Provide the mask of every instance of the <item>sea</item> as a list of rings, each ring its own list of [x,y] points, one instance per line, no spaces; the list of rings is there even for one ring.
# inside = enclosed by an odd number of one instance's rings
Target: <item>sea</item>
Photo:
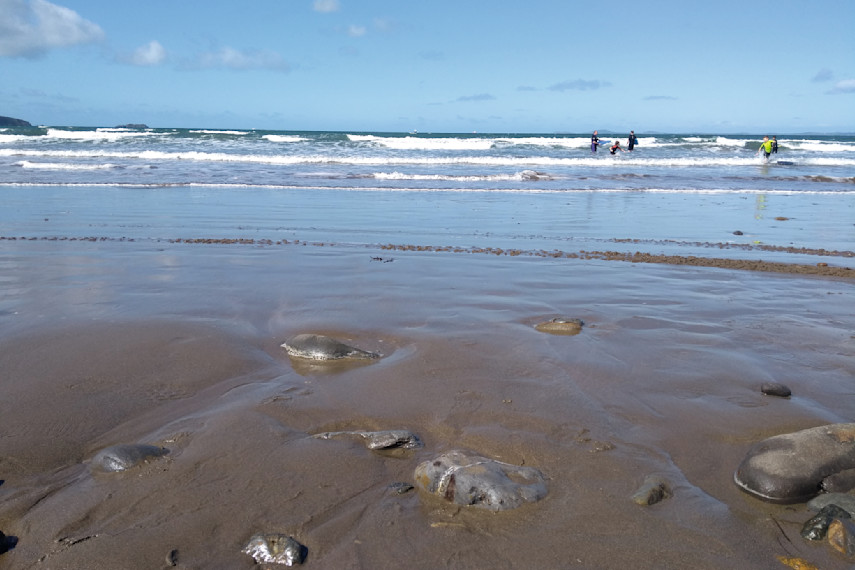
[[[599,152],[590,151],[590,134],[403,133],[143,128],[34,127],[0,129],[0,193],[5,207],[0,217],[0,235],[38,238],[79,236],[83,232],[110,239],[302,239],[360,246],[389,243],[425,246],[486,247],[570,251],[614,249],[695,255],[762,256],[792,261],[793,249],[853,251],[855,243],[855,135],[778,135],[779,151],[767,160],[757,152],[763,135],[639,134],[635,150],[609,154],[609,143],[617,139],[626,150],[627,135],[602,134]]]

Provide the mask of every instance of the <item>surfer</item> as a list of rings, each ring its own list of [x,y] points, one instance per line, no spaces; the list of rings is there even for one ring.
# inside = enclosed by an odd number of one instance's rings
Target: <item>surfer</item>
[[[637,139],[634,133],[635,132],[631,130],[628,139],[628,149],[629,151],[633,151],[635,144],[637,144]]]
[[[597,152],[597,148],[600,143],[599,144],[598,132],[596,129],[593,133],[591,140],[591,150],[592,154]]]
[[[772,140],[772,153],[777,154],[778,150],[778,144],[777,137],[773,135]]]
[[[620,142],[616,139],[613,144],[610,148],[610,154],[615,155],[617,151],[619,151],[623,152],[623,150],[620,146]]]
[[[762,142],[758,153],[762,151],[764,155],[764,159],[768,161],[769,158],[772,151],[773,143],[768,136],[764,136],[763,143]]]

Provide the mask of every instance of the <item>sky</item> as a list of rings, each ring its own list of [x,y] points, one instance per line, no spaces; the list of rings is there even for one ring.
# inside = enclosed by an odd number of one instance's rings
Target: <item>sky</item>
[[[0,0],[0,115],[24,119],[36,125],[99,126],[140,123],[155,127],[412,132],[581,133],[596,130],[686,133],[855,133],[855,0],[778,0],[771,2],[736,0],[653,0],[641,2],[557,0],[492,1],[472,0],[148,0],[137,2],[110,0]]]

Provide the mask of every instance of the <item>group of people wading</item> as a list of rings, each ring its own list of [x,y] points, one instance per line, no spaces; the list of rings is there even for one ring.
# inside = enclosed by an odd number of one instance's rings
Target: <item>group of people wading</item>
[[[598,131],[594,130],[591,140],[591,152],[596,153],[597,149],[600,144],[598,136]],[[633,131],[630,131],[628,138],[628,151],[632,151],[637,143],[638,145],[638,140]],[[619,140],[615,140],[609,148],[610,153],[613,155],[619,151],[624,153],[624,148],[621,148]]]

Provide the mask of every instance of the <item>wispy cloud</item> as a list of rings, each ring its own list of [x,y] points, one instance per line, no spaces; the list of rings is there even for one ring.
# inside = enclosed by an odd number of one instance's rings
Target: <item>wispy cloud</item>
[[[837,82],[834,87],[828,92],[832,94],[849,93],[855,93],[855,79],[849,79],[843,80]]]
[[[833,73],[830,69],[824,68],[817,72],[816,74],[812,79],[813,82],[824,82],[831,81],[835,78]]]
[[[292,69],[289,63],[279,54],[270,50],[252,51],[243,51],[228,47],[223,47],[216,51],[201,54],[193,64],[186,66],[192,69],[200,69],[221,68],[235,70],[266,70],[282,72],[288,72]]]
[[[350,25],[347,30],[348,35],[352,37],[361,37],[365,35],[367,31],[366,27],[362,26],[354,25]]]
[[[335,12],[340,9],[340,4],[339,0],[314,0],[313,5],[313,9],[318,12],[326,13]]]
[[[497,98],[492,95],[487,93],[478,94],[458,97],[455,101],[462,102],[473,102],[494,100]]]
[[[104,38],[104,32],[98,25],[85,19],[72,10],[44,0],[0,0],[0,56],[33,58],[43,55],[52,49],[97,42]]]
[[[652,95],[644,97],[644,100],[649,101],[670,101],[677,100],[677,97],[664,95]]]
[[[165,61],[167,56],[165,48],[156,40],[153,40],[148,43],[138,48],[130,55],[120,57],[119,60],[132,65],[148,67],[159,65]]]
[[[547,88],[550,90],[555,91],[580,90],[578,91],[597,90],[603,88],[611,87],[613,85],[610,82],[597,80],[592,80],[576,79],[574,80],[567,80],[552,85]]]

